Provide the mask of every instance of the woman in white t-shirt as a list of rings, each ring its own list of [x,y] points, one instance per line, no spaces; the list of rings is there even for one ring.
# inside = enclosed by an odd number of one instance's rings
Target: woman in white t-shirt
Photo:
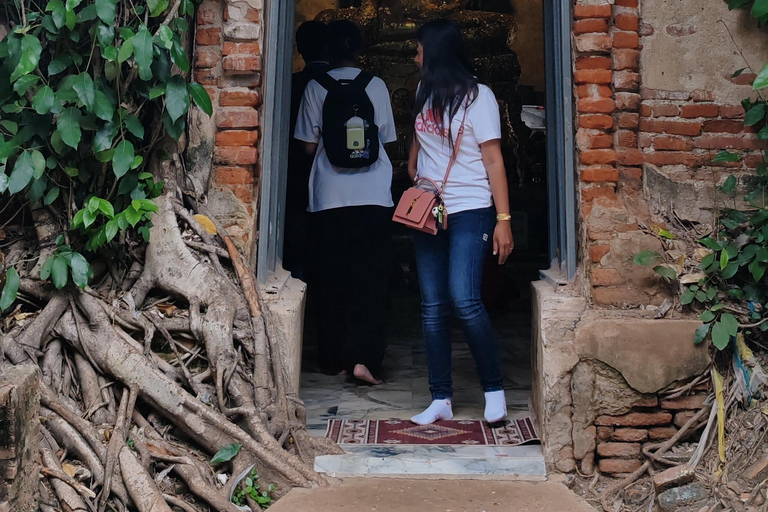
[[[457,26],[448,20],[435,20],[425,25],[417,32],[418,52],[415,61],[423,73],[416,100],[415,134],[409,160],[409,176],[429,178],[441,184],[445,209],[448,215],[447,229],[434,235],[416,231],[413,239],[422,298],[422,313],[432,404],[423,412],[413,417],[412,421],[421,425],[452,418],[452,398],[450,319],[454,310],[461,323],[485,394],[485,420],[494,423],[506,418],[506,403],[501,372],[491,323],[480,296],[483,267],[491,243],[500,265],[504,263],[513,248],[507,182],[500,144],[501,134],[499,108],[492,90],[478,82],[464,56],[461,34]],[[446,184],[441,183],[453,151],[456,159]],[[464,118],[464,131],[458,148],[454,143]]]
[[[378,159],[369,166],[357,169],[344,169],[331,164],[324,144],[323,131],[324,105],[328,92],[317,79],[310,81],[306,87],[299,111],[294,137],[304,143],[307,153],[314,156],[309,182],[309,206],[310,241],[307,268],[308,291],[312,297],[318,319],[318,364],[322,372],[330,374],[346,374],[373,385],[380,382],[375,376],[379,371],[386,348],[385,332],[389,266],[389,232],[392,214],[391,184],[393,168],[382,144],[396,141],[395,125],[387,87],[379,77],[373,77],[364,89],[374,108],[374,123],[378,127],[379,143]],[[363,43],[362,33],[352,21],[340,20],[328,25],[328,51],[331,69],[327,74],[334,80],[341,83],[353,82],[361,72],[357,63]]]

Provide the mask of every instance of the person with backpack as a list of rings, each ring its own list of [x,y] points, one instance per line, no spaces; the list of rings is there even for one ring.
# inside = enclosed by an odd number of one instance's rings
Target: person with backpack
[[[331,71],[317,76],[307,84],[297,120],[295,138],[303,142],[307,153],[314,156],[309,182],[310,241],[307,266],[308,288],[316,307],[318,330],[318,365],[325,374],[345,373],[363,382],[374,384],[381,383],[375,376],[379,372],[386,348],[385,336],[389,265],[389,230],[393,204],[391,195],[392,165],[382,145],[396,140],[396,130],[387,87],[381,79],[359,69],[357,65],[363,42],[362,33],[352,21],[340,20],[328,24],[328,52]]]
[[[422,317],[432,402],[428,409],[410,419],[420,426],[452,418],[451,339],[451,316],[455,313],[463,329],[466,341],[472,354],[485,398],[485,419],[490,423],[501,421],[507,413],[502,373],[490,318],[481,300],[481,281],[487,253],[491,248],[500,265],[506,261],[513,248],[508,187],[500,143],[501,128],[499,107],[491,88],[479,83],[464,55],[461,32],[450,20],[433,20],[417,31],[417,55],[414,60],[421,71],[422,78],[417,92],[415,109],[415,132],[408,165],[409,175],[417,183],[427,180],[437,184],[440,200],[437,214],[439,227],[435,234],[416,230],[412,236],[422,297]]]

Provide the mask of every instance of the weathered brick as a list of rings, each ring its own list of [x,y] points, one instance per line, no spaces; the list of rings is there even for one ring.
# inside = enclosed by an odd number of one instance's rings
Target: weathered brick
[[[594,231],[587,228],[587,235],[590,241],[609,241],[615,238],[615,233],[610,231]],[[603,428],[610,429],[610,427],[598,427],[598,429]],[[585,198],[584,201],[588,201]],[[585,190],[590,190],[589,188]]]
[[[199,26],[206,25],[213,25],[216,21],[216,12],[213,8],[207,7],[202,7],[198,10],[197,17],[197,23]]]
[[[221,28],[198,28],[196,34],[196,41],[198,45],[202,46],[219,45],[221,42]]]
[[[650,24],[641,22],[638,29],[638,34],[642,37],[647,37],[652,35],[656,32],[655,31],[654,27]]]
[[[226,131],[220,131],[216,133],[216,146],[253,146],[258,140],[259,136],[259,132],[255,130],[228,130]]]
[[[667,34],[673,37],[683,37],[695,34],[697,29],[695,25],[684,23],[677,24],[673,24],[666,27]]]
[[[723,135],[708,133],[694,139],[694,145],[696,148],[711,149],[760,149],[765,147],[766,143],[753,138],[748,138],[742,135]]]
[[[598,464],[599,470],[603,473],[613,474],[630,473],[634,472],[642,466],[642,462],[638,460],[628,459],[601,459]]]
[[[252,184],[254,181],[254,172],[249,168],[234,166],[215,167],[215,182],[222,185],[243,185]]]
[[[632,148],[623,148],[621,149],[617,149],[616,153],[617,155],[617,160],[620,164],[628,166],[635,166],[642,165],[644,158],[644,153],[640,149]]]
[[[614,186],[596,186],[588,188],[582,188],[581,191],[582,200],[585,202],[589,202],[597,198],[603,197],[614,200],[617,198]],[[616,235],[609,233],[607,239],[612,239]],[[607,238],[594,238],[597,239],[605,239]]]
[[[606,19],[581,19],[575,21],[573,24],[573,33],[577,35],[588,33],[608,33],[608,23]]]
[[[711,91],[701,89],[697,89],[693,91],[692,96],[693,101],[698,102],[710,102],[715,101],[715,94]]]
[[[618,49],[614,51],[613,58],[613,66],[615,70],[627,70],[636,71],[639,69],[640,57],[640,53],[638,50],[628,49]]]
[[[618,92],[615,94],[615,98],[617,109],[624,110],[637,110],[640,105],[641,99],[640,95],[636,93],[624,92]]]
[[[252,8],[248,8],[246,12],[245,17],[246,21],[253,23],[259,23],[261,18],[260,11],[257,9]]]
[[[595,425],[600,426],[626,426],[630,427],[651,426],[659,426],[668,425],[672,420],[672,414],[665,412],[642,413],[635,412],[620,416],[606,416],[608,415],[599,416],[595,421]]]
[[[726,133],[736,134],[745,131],[745,126],[742,120],[708,120],[703,123],[703,132]]]
[[[686,101],[691,100],[692,93],[687,91],[669,91],[646,88],[647,87],[641,87],[640,93],[643,100],[663,100]]]
[[[611,88],[605,85],[593,84],[582,84],[577,87],[577,93],[580,98],[611,98],[613,92]]]
[[[657,494],[671,488],[680,486],[692,482],[695,478],[695,469],[686,464],[682,464],[678,466],[674,466],[653,475],[653,481]]]
[[[586,165],[605,164],[611,164],[616,162],[616,154],[614,150],[610,149],[598,149],[592,150],[581,151],[579,156],[581,163]]]
[[[650,105],[653,117],[676,117],[680,115],[680,108],[678,105],[671,103],[664,103],[660,104]]]
[[[681,108],[681,117],[685,118],[718,117],[720,108],[717,104],[693,104],[691,105],[683,105]]]
[[[637,8],[638,6],[638,0],[615,0],[615,5],[620,7]]]
[[[220,109],[216,114],[216,123],[219,128],[252,128],[259,126],[259,113],[255,109],[247,107],[229,107]]]
[[[588,5],[576,4],[573,9],[573,15],[575,19],[596,18],[609,18],[612,14],[610,5],[606,4],[602,5]]]
[[[658,135],[653,140],[653,146],[655,150],[674,151],[690,151],[693,147],[693,143],[690,139],[667,135]]]
[[[593,268],[592,271],[592,279],[591,281],[593,286],[609,286],[622,284],[627,280],[615,269]]]
[[[622,112],[618,117],[618,126],[621,128],[637,128],[639,121],[639,115],[636,113]]]
[[[250,185],[239,186],[237,185],[226,186],[238,199],[244,203],[249,204],[253,201],[253,187]]]
[[[618,48],[637,49],[639,46],[639,37],[637,32],[618,32],[618,31],[613,34],[613,47]]]
[[[653,143],[654,138],[652,134],[646,133],[641,131],[638,135],[638,148],[650,148]]]
[[[659,166],[676,165],[697,166],[700,162],[700,158],[696,155],[692,153],[686,152],[659,151],[645,153],[644,158],[645,162],[650,164]]]
[[[579,112],[588,113],[612,113],[615,109],[615,103],[613,99],[607,98],[584,98],[578,100],[577,108]]]
[[[575,62],[575,70],[588,69],[601,69],[610,70],[613,65],[613,61],[610,57],[604,56],[583,56],[577,58]]]
[[[620,71],[615,71],[613,82],[615,88],[621,90],[635,91],[639,90],[640,84],[640,76],[638,73],[625,70]]]
[[[641,104],[640,111],[640,115],[644,117],[652,117],[653,115],[653,106],[645,102]]]
[[[639,443],[609,442],[607,443],[601,443],[597,445],[597,453],[602,457],[629,458],[635,458],[640,456],[641,452],[641,447]]]
[[[648,435],[650,440],[664,440],[671,439],[677,432],[677,428],[673,427],[655,427],[648,430]]]
[[[627,13],[619,13],[614,18],[614,23],[616,27],[620,30],[627,31],[632,31],[637,32],[639,28],[639,20],[637,14]]]
[[[575,36],[574,38],[576,49],[580,52],[602,52],[606,53],[610,51],[613,45],[613,41],[610,35],[601,33],[596,33],[594,34],[583,34]]]
[[[642,179],[642,168],[638,167],[629,167],[619,166],[617,169],[619,173],[619,178],[621,183],[627,183],[634,184],[639,183]]]
[[[612,116],[601,114],[588,114],[578,116],[578,125],[584,128],[608,130],[613,127],[614,121]]]
[[[607,149],[613,147],[613,137],[608,134],[603,133],[590,136],[589,144],[588,145],[588,149]]]
[[[660,133],[665,133],[677,135],[696,136],[701,134],[702,128],[701,122],[692,120],[662,120],[641,118],[639,125],[641,131]]]
[[[648,430],[644,429],[624,428],[616,428],[609,439],[620,442],[642,442],[648,439]]]
[[[674,421],[674,425],[679,428],[682,428],[689,420],[695,416],[696,412],[687,411],[683,411],[675,414]]]
[[[227,41],[223,44],[222,51],[222,56],[228,56],[233,54],[254,55],[259,55],[261,54],[259,42],[236,43]]]
[[[720,116],[725,119],[739,119],[745,117],[745,112],[744,108],[740,105],[724,105],[720,107]]]
[[[642,398],[632,403],[632,406],[638,408],[656,408],[659,404],[658,397],[654,396],[650,397]]]
[[[690,395],[661,401],[661,407],[668,410],[685,410],[683,409],[694,410],[701,409],[704,405],[706,399],[706,395]]]
[[[210,47],[203,47],[205,46],[197,48],[195,66],[198,68],[211,68],[215,67],[218,63],[220,58],[220,54],[217,49],[214,49]]]
[[[194,69],[194,77],[196,82],[204,86],[216,86],[218,78],[218,74],[213,70],[209,68],[203,68],[199,69]]]
[[[253,72],[246,74],[230,74],[220,77],[217,83],[219,88],[225,89],[226,88],[240,87],[255,88],[261,86],[261,73],[257,72]]]
[[[244,55],[238,54],[235,54],[224,57],[222,64],[223,69],[228,72],[249,73],[261,70],[261,60],[259,56]]]
[[[259,105],[261,101],[259,92],[248,88],[232,88],[222,90],[220,94],[219,101],[219,106],[255,106]]]
[[[257,163],[258,159],[258,149],[252,146],[220,146],[215,148],[214,155],[214,162],[218,164],[233,165],[251,165]]]
[[[597,287],[592,290],[592,299],[596,304],[607,305],[616,305],[635,304],[637,301],[637,297],[625,286],[620,286],[618,287]],[[609,232],[610,237],[615,237],[615,232]],[[622,473],[627,471],[617,471]],[[603,459],[606,460],[615,460],[613,459]]]
[[[594,166],[583,167],[580,172],[580,177],[583,182],[618,182],[618,171],[613,167],[609,165],[592,165]]]
[[[752,85],[757,75],[753,73],[743,73],[737,76],[729,78],[731,82],[737,85]]]
[[[590,258],[593,263],[599,263],[605,255],[607,255],[610,251],[610,244],[592,244],[589,249],[590,254]],[[598,428],[598,437],[600,437],[600,433]],[[605,428],[604,426],[600,428]]]
[[[631,148],[637,148],[637,135],[634,131],[626,130],[620,130],[617,135],[618,146],[622,147]],[[620,163],[622,158],[619,158]],[[629,165],[634,165],[632,164],[626,164]]]
[[[597,439],[604,441],[611,439],[613,435],[614,429],[611,427],[597,427]]]

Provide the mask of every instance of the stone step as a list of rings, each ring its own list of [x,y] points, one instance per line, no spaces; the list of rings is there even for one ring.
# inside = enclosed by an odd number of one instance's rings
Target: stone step
[[[315,470],[335,477],[369,475],[432,475],[473,477],[490,476],[524,480],[539,481],[547,479],[545,464],[540,445],[508,446],[448,446],[436,445],[390,446],[377,445],[359,446],[341,445],[346,453],[342,455],[329,455],[316,457]]]

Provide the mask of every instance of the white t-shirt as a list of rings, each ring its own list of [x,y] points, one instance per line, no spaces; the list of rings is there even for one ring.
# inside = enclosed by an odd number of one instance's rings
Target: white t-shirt
[[[323,144],[322,135],[323,104],[328,92],[315,80],[310,81],[306,88],[299,112],[294,137],[301,141],[318,144],[309,180],[309,199],[308,212],[316,212],[339,207],[368,205],[393,206],[391,194],[392,166],[382,144],[396,141],[396,130],[388,90],[383,80],[375,76],[365,89],[374,107],[374,121],[379,130],[380,147],[378,160],[371,166],[352,170],[335,167],[329,161]],[[335,79],[353,80],[361,71],[356,68],[335,68],[327,73]]]
[[[477,97],[468,108],[463,135],[456,159],[442,194],[446,210],[450,214],[467,210],[485,208],[492,205],[492,197],[490,183],[482,158],[480,144],[492,140],[501,138],[501,128],[499,107],[494,94],[487,86],[480,84]],[[451,147],[447,134],[449,113],[444,114],[445,137],[441,136],[436,127],[429,100],[415,120],[415,133],[420,146],[417,164],[417,176],[433,179],[441,185],[451,156]],[[450,128],[455,143],[464,113],[465,99],[461,107],[454,116]]]

